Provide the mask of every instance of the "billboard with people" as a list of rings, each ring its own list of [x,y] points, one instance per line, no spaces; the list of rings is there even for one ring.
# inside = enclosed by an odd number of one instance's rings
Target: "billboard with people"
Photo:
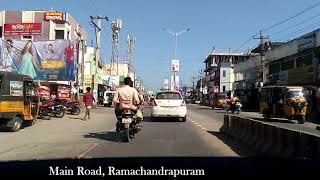
[[[0,71],[14,71],[31,77],[36,80],[53,81],[75,81],[75,64],[77,61],[77,51],[76,47],[77,41],[69,40],[41,41],[36,42],[28,41],[20,41],[8,39],[8,40],[0,39]]]

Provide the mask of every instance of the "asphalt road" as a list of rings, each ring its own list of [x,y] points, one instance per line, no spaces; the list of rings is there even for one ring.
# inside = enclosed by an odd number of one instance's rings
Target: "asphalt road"
[[[246,155],[245,150],[234,144],[226,141],[219,136],[218,131],[222,124],[223,120],[223,113],[215,113],[210,109],[197,105],[189,105],[188,108],[187,122],[182,122],[172,119],[160,119],[156,122],[150,120],[150,108],[145,106],[144,113],[145,117],[143,124],[142,131],[138,133],[132,141],[128,143],[123,142],[119,134],[115,132],[115,124],[116,120],[113,113],[114,109],[101,107],[92,111],[92,119],[88,121],[81,121],[82,113],[78,116],[68,115],[61,119],[43,120],[39,120],[34,126],[23,129],[16,133],[8,132],[0,132],[0,160],[18,160],[41,159],[72,158],[120,157],[134,157],[141,156],[145,157],[164,156],[239,156]]]

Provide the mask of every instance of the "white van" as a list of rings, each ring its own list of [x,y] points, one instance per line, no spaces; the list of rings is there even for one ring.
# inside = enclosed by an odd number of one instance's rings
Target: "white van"
[[[104,103],[103,101],[104,107],[111,107],[113,98],[116,92],[117,91],[105,91],[104,94]]]

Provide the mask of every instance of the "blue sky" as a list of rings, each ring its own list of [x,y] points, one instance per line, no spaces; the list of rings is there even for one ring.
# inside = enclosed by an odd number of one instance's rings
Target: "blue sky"
[[[266,1],[250,0],[225,0],[221,1],[211,0],[90,0],[1,0],[1,8],[7,10],[40,9],[54,9],[70,13],[85,29],[89,33],[88,44],[94,39],[94,32],[92,27],[88,24],[90,15],[96,16],[97,15],[106,16],[110,18],[120,18],[123,22],[123,28],[121,32],[121,48],[120,57],[125,58],[125,38],[128,33],[134,35],[137,39],[134,51],[134,64],[140,77],[148,88],[155,90],[161,87],[163,78],[170,76],[170,62],[173,56],[173,51],[174,43],[173,38],[161,28],[165,27],[174,31],[179,31],[186,28],[192,29],[180,37],[177,54],[181,62],[180,78],[183,84],[192,85],[192,76],[198,76],[200,68],[204,67],[203,61],[213,46],[219,51],[226,51],[230,48],[235,49],[239,48],[248,38],[258,31],[295,14],[305,8],[319,1],[316,0],[270,0]],[[273,40],[286,40],[300,35],[313,29],[320,27],[319,17],[310,18],[316,15],[320,15],[320,6],[301,15],[266,32]],[[110,22],[104,22],[102,33],[102,56],[109,61],[111,54],[111,39]],[[252,40],[240,50],[246,49],[249,47],[253,47],[259,42],[256,40]],[[278,32],[283,29],[284,31]]]

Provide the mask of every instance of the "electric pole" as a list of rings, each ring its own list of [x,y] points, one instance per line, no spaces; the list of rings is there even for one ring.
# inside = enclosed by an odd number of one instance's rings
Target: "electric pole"
[[[195,91],[195,83],[196,77],[192,77],[192,80],[193,92]]]
[[[264,47],[264,43],[265,41],[263,40],[267,40],[270,38],[266,36],[263,36],[262,31],[260,31],[260,37],[258,38],[253,38],[255,39],[259,39],[260,41],[260,56],[261,64],[262,78],[263,84],[266,83],[266,63],[264,57],[264,51],[265,51]]]
[[[96,43],[95,60],[95,69],[93,81],[93,93],[96,99],[98,99],[98,66],[100,61],[100,57],[101,37],[101,20],[104,19],[108,21],[108,17],[103,17],[99,16],[95,17],[91,16],[90,15],[91,23],[95,29],[96,35]],[[93,21],[96,20],[97,20],[97,24]]]

